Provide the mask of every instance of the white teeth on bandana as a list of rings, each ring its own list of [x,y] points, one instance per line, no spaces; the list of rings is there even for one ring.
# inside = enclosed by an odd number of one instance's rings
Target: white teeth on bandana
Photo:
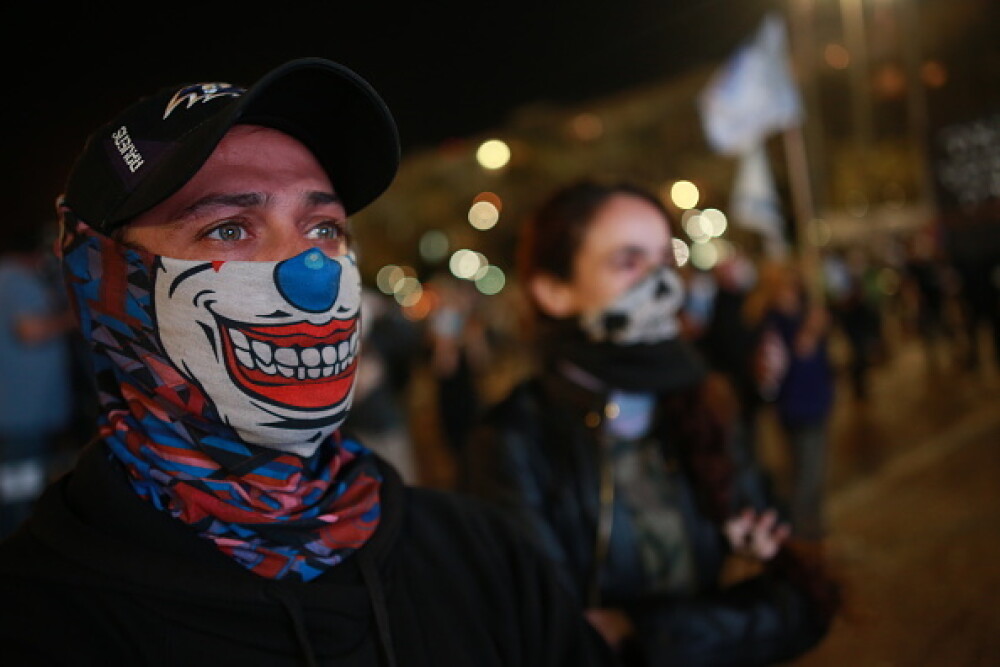
[[[301,380],[328,377],[342,372],[352,364],[357,354],[359,336],[357,330],[352,334],[349,341],[343,341],[335,345],[322,345],[304,348],[276,346],[262,341],[250,341],[244,333],[235,329],[229,329],[228,333],[234,345],[236,359],[248,369],[257,369],[269,375],[279,374],[288,378],[294,377]]]

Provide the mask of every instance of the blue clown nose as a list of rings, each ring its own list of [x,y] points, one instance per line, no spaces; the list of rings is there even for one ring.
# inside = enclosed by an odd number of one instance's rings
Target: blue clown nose
[[[275,281],[279,291],[286,300],[299,309],[308,312],[324,312],[330,310],[338,296],[342,269],[340,263],[328,257],[320,250],[312,249],[279,263],[275,270]]]

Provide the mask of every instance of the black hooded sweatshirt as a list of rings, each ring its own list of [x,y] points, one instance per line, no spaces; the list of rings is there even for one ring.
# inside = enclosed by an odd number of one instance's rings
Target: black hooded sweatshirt
[[[247,571],[181,522],[152,507],[133,493],[119,464],[100,443],[85,449],[75,469],[53,484],[39,500],[34,516],[0,546],[0,587],[5,619],[0,625],[0,665],[30,665],[226,665],[279,667],[286,665],[475,665],[562,665],[571,666],[613,664],[610,652],[554,577],[549,564],[517,536],[504,518],[466,498],[440,491],[404,487],[392,467],[382,463],[381,520],[376,532],[361,550],[308,584],[266,579]]]

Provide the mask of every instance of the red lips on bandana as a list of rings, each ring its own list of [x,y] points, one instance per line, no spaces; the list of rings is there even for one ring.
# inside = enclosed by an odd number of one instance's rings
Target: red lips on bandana
[[[271,403],[297,408],[316,409],[343,401],[352,386],[356,369],[356,360],[352,361],[348,368],[331,377],[303,378],[286,378],[266,373],[258,369],[249,369],[237,362],[234,344],[230,336],[223,334],[223,345],[227,366],[234,370],[233,377],[248,394],[261,397]],[[349,342],[351,335],[357,331],[357,319],[347,322],[335,320],[326,325],[320,326],[303,323],[293,325],[266,327],[245,327],[240,330],[249,340],[283,346],[294,346],[306,349],[313,349],[321,342],[327,345],[338,345]]]

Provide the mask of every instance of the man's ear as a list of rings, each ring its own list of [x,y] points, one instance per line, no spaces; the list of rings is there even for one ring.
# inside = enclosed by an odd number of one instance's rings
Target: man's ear
[[[528,286],[531,295],[543,312],[548,315],[555,318],[563,318],[576,314],[576,305],[575,294],[570,284],[549,273],[537,273],[530,278]]]

